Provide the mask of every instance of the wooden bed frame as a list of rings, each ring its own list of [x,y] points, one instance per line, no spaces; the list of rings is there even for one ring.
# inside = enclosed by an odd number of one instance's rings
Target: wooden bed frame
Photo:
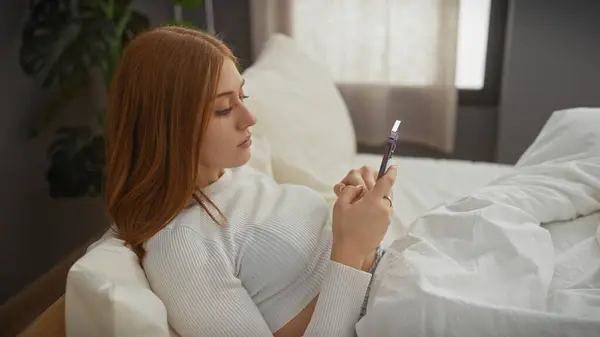
[[[49,337],[66,337],[65,324],[65,316],[64,311],[65,307],[64,300],[64,296],[62,296],[39,316],[23,331],[17,337],[42,337],[40,336]]]
[[[0,337],[65,337],[65,305],[64,296],[68,271],[71,267],[85,252],[88,247],[100,237],[101,234],[95,235],[60,261],[46,273],[30,284],[0,307]]]

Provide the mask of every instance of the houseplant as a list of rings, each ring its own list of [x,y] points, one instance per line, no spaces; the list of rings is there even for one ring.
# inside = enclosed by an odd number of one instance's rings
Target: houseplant
[[[100,73],[104,85],[108,88],[122,51],[127,42],[151,25],[147,16],[133,9],[131,0],[32,0],[30,15],[23,29],[20,53],[20,65],[25,73],[39,81],[41,86],[52,93],[50,101],[38,115],[31,129],[31,136],[36,137],[54,121],[65,104],[86,90],[89,86],[95,73]],[[105,111],[101,109],[89,125],[58,127],[56,137],[47,150],[50,164],[46,172],[46,179],[49,185],[50,196],[54,198],[69,197],[96,196],[101,193],[104,174],[104,149],[103,124]],[[185,8],[200,5],[201,0],[173,0],[174,4]]]

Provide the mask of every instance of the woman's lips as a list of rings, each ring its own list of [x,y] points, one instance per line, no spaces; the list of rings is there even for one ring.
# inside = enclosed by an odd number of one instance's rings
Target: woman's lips
[[[243,142],[238,145],[239,147],[246,148],[250,147],[252,143],[251,135],[249,135]]]

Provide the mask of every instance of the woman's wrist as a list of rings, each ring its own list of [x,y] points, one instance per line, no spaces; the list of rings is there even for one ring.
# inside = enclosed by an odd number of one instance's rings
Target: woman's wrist
[[[378,254],[377,255],[378,250],[376,249],[374,249],[365,259],[360,269],[366,272],[369,272],[373,266],[377,258]]]
[[[332,247],[330,259],[335,262],[354,268],[360,270],[364,270],[363,267],[365,265],[366,257],[362,254],[357,252],[349,247],[340,245],[335,245],[335,243]]]

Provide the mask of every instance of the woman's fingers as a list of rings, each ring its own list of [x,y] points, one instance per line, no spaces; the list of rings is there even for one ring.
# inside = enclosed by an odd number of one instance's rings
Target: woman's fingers
[[[341,183],[343,183],[346,185],[350,185],[355,186],[362,185],[363,181],[361,172],[356,169],[352,169],[342,181]]]
[[[339,197],[343,190],[347,186],[363,186],[361,194],[356,197],[360,198],[365,195],[365,193],[371,190],[375,187],[377,180],[377,170],[368,166],[364,166],[359,169],[354,169],[350,170],[344,179],[339,183],[334,186],[334,193]]]
[[[338,198],[346,186],[344,183],[339,183],[334,186],[334,192]]]
[[[395,182],[397,173],[397,166],[390,166],[386,172],[376,183],[374,188],[369,192],[376,198],[381,199],[385,197],[385,196],[390,197],[392,188]]]
[[[353,203],[353,202],[361,192],[363,189],[361,185],[360,185],[356,187],[352,186],[349,186],[343,190],[340,194],[338,200],[337,198],[336,204],[338,207],[342,207],[349,204]]]
[[[360,170],[362,179],[365,185],[369,191],[373,189],[376,183],[377,175],[377,171],[373,168],[367,166],[363,166]]]
[[[363,181],[362,176],[359,170],[355,169],[353,169],[344,177],[342,181],[334,186],[334,192],[335,192],[337,196],[339,196],[343,187],[348,186],[358,186],[360,185],[365,186],[365,182]]]

